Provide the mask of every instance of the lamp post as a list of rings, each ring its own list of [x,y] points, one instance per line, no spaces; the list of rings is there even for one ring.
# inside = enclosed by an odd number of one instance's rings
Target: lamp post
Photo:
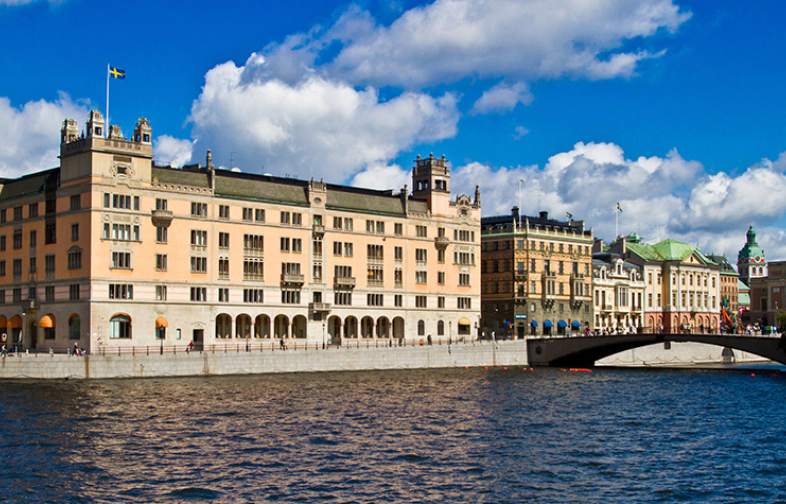
[[[326,327],[326,323],[323,321],[322,327],[323,331],[323,340],[322,345],[323,351],[326,347],[326,341],[325,337]]]

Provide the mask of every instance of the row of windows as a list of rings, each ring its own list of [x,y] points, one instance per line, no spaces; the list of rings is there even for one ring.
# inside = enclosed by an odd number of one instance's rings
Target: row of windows
[[[71,284],[69,287],[69,301],[75,301],[80,300],[80,284]],[[47,302],[56,302],[56,297],[55,286],[45,286],[44,289],[45,296],[44,300]],[[11,297],[10,302],[16,304],[22,302],[22,287],[11,289]],[[37,299],[38,292],[37,287],[28,287],[28,299]],[[9,301],[6,295],[6,289],[0,289],[0,304],[7,304]]]
[[[73,248],[67,252],[69,270],[77,269],[81,269],[82,265],[82,251],[78,248]],[[49,254],[45,256],[45,272],[48,274],[55,274],[55,254]],[[22,276],[22,258],[12,259],[13,276]],[[37,272],[37,257],[30,257],[28,267],[30,274]],[[0,260],[0,277],[6,276],[6,259]]]
[[[28,218],[35,218],[39,216],[39,203],[35,202],[27,205],[28,209]],[[81,195],[72,195],[70,198],[70,210],[79,210],[81,207]],[[45,201],[45,210],[47,214],[56,212],[56,199],[52,198]],[[20,205],[13,208],[13,221],[20,221],[24,219],[23,214],[23,206]],[[7,209],[0,209],[0,223],[4,223],[8,222]]]

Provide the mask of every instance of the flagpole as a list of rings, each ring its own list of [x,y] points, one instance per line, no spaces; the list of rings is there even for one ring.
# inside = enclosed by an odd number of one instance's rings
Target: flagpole
[[[620,213],[619,209],[619,205],[618,203],[615,209],[615,219],[616,223],[615,230],[615,241],[619,236],[618,228],[619,222],[618,224],[619,218],[619,213]]]
[[[111,65],[107,64],[106,85],[106,113],[104,133],[105,139],[109,128],[109,83],[110,75],[109,71]]]

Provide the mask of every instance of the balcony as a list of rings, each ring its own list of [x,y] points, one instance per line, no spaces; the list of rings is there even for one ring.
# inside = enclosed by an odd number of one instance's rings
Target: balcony
[[[152,210],[151,218],[154,226],[158,227],[162,227],[166,228],[169,227],[173,219],[173,212],[166,210]]]
[[[517,270],[515,271],[514,272],[514,276],[517,281],[526,281],[528,277],[528,273],[526,271],[522,270]]]
[[[300,274],[290,273],[282,273],[281,278],[281,284],[303,284],[305,279],[304,275]]]
[[[319,302],[311,302],[308,306],[309,310],[315,312],[329,312],[331,309],[331,304],[327,303]]]
[[[435,245],[438,249],[442,250],[446,249],[449,243],[449,239],[445,236],[437,236],[435,239]]]
[[[313,234],[318,235],[324,235],[325,231],[325,227],[323,225],[319,224],[313,224],[312,228]]]
[[[338,276],[334,278],[334,288],[349,288],[351,289],[355,287],[356,281],[355,277],[338,277]]]

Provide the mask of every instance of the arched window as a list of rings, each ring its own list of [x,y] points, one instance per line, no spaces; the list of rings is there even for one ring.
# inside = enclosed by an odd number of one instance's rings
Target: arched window
[[[69,340],[79,340],[81,332],[81,321],[79,315],[74,314],[70,317],[69,322]]]
[[[113,316],[110,320],[110,339],[131,339],[131,319],[126,315],[120,314]]]
[[[439,336],[443,336],[444,334],[444,321],[440,321],[442,320],[438,321],[437,329],[437,333]]]
[[[419,320],[418,323],[418,334],[419,336],[423,336],[425,333],[425,323],[423,320]]]

